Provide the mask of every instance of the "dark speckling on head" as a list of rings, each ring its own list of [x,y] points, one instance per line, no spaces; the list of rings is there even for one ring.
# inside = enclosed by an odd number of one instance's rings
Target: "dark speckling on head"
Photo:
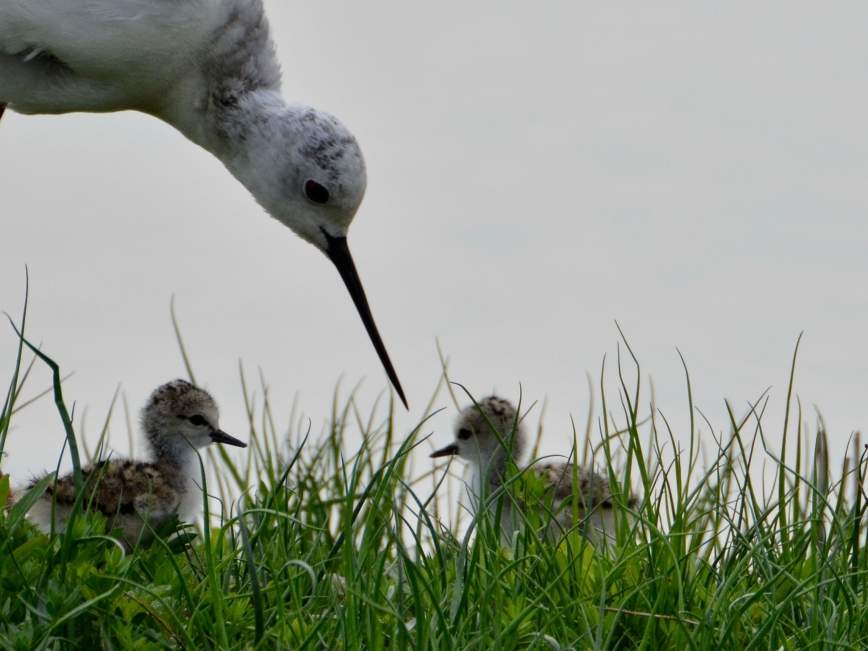
[[[311,159],[327,174],[330,181],[337,180],[340,161],[347,155],[358,155],[359,150],[355,138],[334,118],[328,114],[307,109],[303,113],[302,122],[312,123],[316,126],[312,129],[320,135],[317,139],[312,139],[304,144],[300,151],[302,155]]]

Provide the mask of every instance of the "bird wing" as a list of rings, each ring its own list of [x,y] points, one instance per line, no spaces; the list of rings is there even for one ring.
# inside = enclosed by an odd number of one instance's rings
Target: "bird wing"
[[[566,500],[572,497],[574,493],[574,482],[578,482],[578,488],[575,492],[583,503],[580,507],[588,509],[611,505],[612,497],[608,478],[587,468],[568,463],[540,463],[533,466],[535,474],[553,491],[553,497],[556,503]]]
[[[110,460],[93,465],[83,470],[83,480],[88,484],[87,497],[90,507],[100,511],[110,522],[121,516],[136,515],[158,517],[162,514],[167,515],[176,510],[180,502],[180,493],[172,478],[168,474],[152,464],[125,460]],[[65,487],[71,477],[67,476],[62,479]],[[58,502],[62,498],[59,491]]]
[[[573,464],[551,463],[541,463],[533,466],[533,470],[536,475],[546,486],[551,491],[553,491],[553,497],[558,501],[563,500],[573,495]]]
[[[14,107],[23,106],[27,112],[110,111],[128,108],[158,113],[160,104],[179,91],[188,100],[191,93],[212,92],[217,83],[244,90],[255,88],[279,89],[280,72],[261,0],[0,0],[0,100]],[[36,61],[40,67],[27,78],[25,65]],[[45,59],[58,65],[46,68]]]

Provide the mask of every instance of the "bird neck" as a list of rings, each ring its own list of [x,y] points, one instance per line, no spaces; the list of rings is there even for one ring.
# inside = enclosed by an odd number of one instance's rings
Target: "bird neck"
[[[216,156],[231,170],[230,163],[247,154],[250,141],[267,130],[267,125],[286,112],[287,104],[278,91],[262,88],[236,95],[215,96],[206,94],[204,98],[195,81],[189,89],[180,84],[170,100],[165,103],[155,115],[174,127],[190,140]],[[190,104],[196,106],[198,110],[190,111]]]
[[[168,437],[157,431],[145,431],[146,436],[154,463],[159,466],[175,468],[180,476],[199,476],[198,454],[192,445],[182,437]]]
[[[300,208],[287,200],[286,188],[301,179],[293,179],[290,175],[294,167],[286,163],[289,152],[298,148],[304,131],[294,106],[288,105],[281,95],[274,90],[260,89],[245,93],[232,103],[225,105],[212,101],[207,110],[191,117],[189,112],[179,112],[177,116],[161,116],[191,140],[214,155],[270,215],[290,228],[300,237],[315,244],[322,235],[318,227],[296,218]]]
[[[499,449],[489,456],[480,455],[475,461],[476,490],[481,494],[483,487],[487,486],[489,494],[502,486],[505,477],[507,456],[505,450]]]

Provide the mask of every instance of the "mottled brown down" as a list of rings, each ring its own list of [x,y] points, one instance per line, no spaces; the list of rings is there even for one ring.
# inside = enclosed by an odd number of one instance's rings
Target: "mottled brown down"
[[[82,473],[85,490],[85,503],[90,509],[99,511],[111,521],[119,516],[146,513],[157,505],[174,510],[180,502],[180,497],[184,490],[184,477],[181,467],[167,464],[160,467],[150,463],[127,460],[108,460],[83,468]],[[63,477],[47,488],[46,495],[55,497],[56,505],[72,507],[77,497],[74,478],[71,474]],[[28,488],[32,488],[39,480],[34,479]]]

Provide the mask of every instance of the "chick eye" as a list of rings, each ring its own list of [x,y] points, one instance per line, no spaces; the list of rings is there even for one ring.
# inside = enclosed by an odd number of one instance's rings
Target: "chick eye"
[[[457,437],[462,440],[466,440],[470,438],[472,434],[470,430],[466,428],[461,428],[457,433]]]
[[[188,417],[188,421],[195,426],[202,426],[207,425],[207,421],[205,419],[202,415],[197,414],[192,416]]]
[[[327,203],[330,197],[328,189],[313,180],[308,180],[304,186],[304,191],[307,198],[311,201],[318,204],[323,204]]]

